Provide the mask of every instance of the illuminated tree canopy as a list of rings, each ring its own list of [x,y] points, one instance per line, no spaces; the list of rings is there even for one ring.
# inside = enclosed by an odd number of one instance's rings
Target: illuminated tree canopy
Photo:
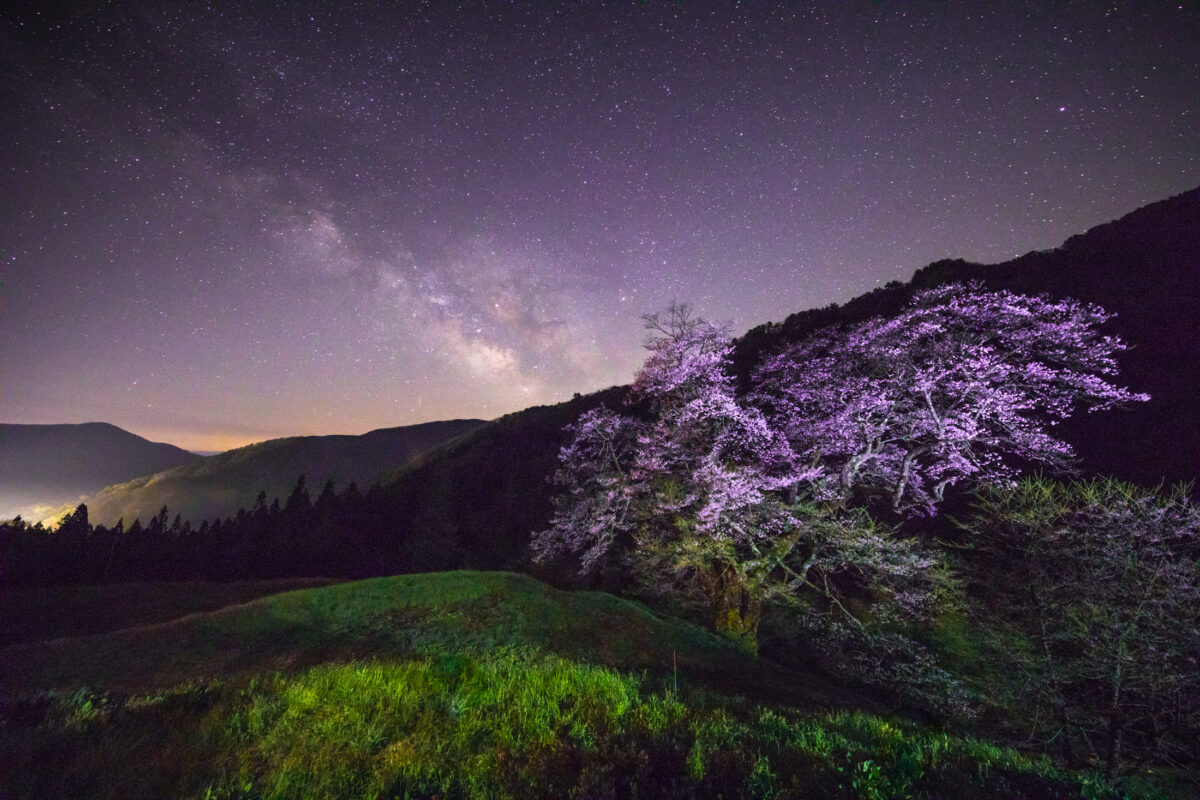
[[[932,513],[950,484],[1011,479],[1013,457],[1058,468],[1069,466],[1073,451],[1047,429],[1080,407],[1095,411],[1146,398],[1109,383],[1122,342],[1097,332],[1108,316],[1100,308],[954,285],[919,293],[900,315],[818,333],[771,356],[755,371],[750,393],[739,398],[728,368],[732,347],[727,328],[696,317],[685,304],[646,317],[648,357],[634,380],[630,397],[649,411],[637,417],[602,408],[583,415],[571,428],[573,439],[560,453],[560,496],[549,528],[534,536],[533,551],[541,561],[570,554],[587,573],[627,560],[657,590],[692,590],[710,607],[716,629],[752,641],[764,601],[813,597],[819,606],[862,628],[846,601],[851,594],[889,612],[920,612],[930,588],[928,573],[936,561],[910,540],[894,536],[854,508],[856,496],[883,496],[899,512]]]

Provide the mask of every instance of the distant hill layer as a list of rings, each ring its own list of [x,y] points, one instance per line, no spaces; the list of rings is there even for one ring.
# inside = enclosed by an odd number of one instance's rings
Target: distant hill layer
[[[55,507],[78,502],[81,496],[133,478],[197,462],[201,457],[169,444],[154,443],[111,424],[94,422],[79,424],[0,424],[0,520],[21,514],[31,519],[39,515],[48,515]]]
[[[340,435],[293,437],[271,440],[211,456],[196,459],[190,463],[109,486],[86,498],[91,521],[110,524],[123,517],[127,524],[140,517],[145,522],[166,505],[171,515],[179,514],[193,522],[232,515],[240,508],[251,508],[260,490],[266,492],[268,502],[277,496],[285,500],[302,473],[314,498],[326,480],[333,480],[340,490],[353,481],[366,489],[379,475],[485,423],[479,420],[450,420],[373,431],[359,436]]]
[[[941,261],[918,271],[911,282],[880,289],[841,305],[802,312],[751,330],[735,344],[735,368],[743,381],[764,354],[824,326],[850,323],[898,311],[914,291],[954,281],[981,279],[988,287],[1074,298],[1096,303],[1119,315],[1107,327],[1133,346],[1121,359],[1120,383],[1152,395],[1152,401],[1121,410],[1079,416],[1058,428],[1080,455],[1084,474],[1105,474],[1148,485],[1197,480],[1200,445],[1200,189],[1147,207],[1067,241],[1061,248],[987,266],[958,261]],[[465,564],[480,568],[528,569],[529,534],[548,525],[557,451],[567,440],[563,427],[594,406],[620,407],[628,392],[621,386],[561,404],[532,408],[506,416],[388,476],[385,492],[400,533],[461,553]]]

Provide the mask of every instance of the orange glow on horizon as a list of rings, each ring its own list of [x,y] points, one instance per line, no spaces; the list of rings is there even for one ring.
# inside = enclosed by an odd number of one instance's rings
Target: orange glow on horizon
[[[241,432],[200,432],[192,430],[164,429],[136,430],[130,431],[153,442],[166,443],[192,452],[222,452],[281,437],[290,434],[272,434],[264,433],[256,434]]]

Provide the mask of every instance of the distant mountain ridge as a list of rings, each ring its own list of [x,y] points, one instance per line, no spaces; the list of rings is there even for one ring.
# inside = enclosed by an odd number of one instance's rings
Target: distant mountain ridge
[[[302,473],[314,498],[326,480],[333,480],[339,490],[354,480],[364,489],[385,472],[485,423],[481,420],[452,420],[375,430],[359,436],[347,435],[308,436],[274,439],[206,457],[197,456],[189,463],[106,487],[85,498],[92,522],[111,524],[122,518],[129,524],[139,517],[144,523],[166,505],[170,513],[195,522],[233,515],[240,508],[250,508],[259,492],[265,491],[269,502],[274,497],[286,498]]]
[[[31,519],[48,516],[63,505],[77,503],[82,496],[118,482],[196,462],[201,457],[170,444],[152,442],[109,423],[90,422],[79,424],[28,424],[0,423],[0,519],[9,519],[19,514]]]

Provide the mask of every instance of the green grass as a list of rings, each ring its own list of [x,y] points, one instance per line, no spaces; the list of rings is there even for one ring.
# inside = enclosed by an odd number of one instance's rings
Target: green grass
[[[456,572],[372,580],[286,593],[173,622],[89,637],[19,645],[0,651],[0,797],[371,798],[410,797],[723,797],[906,798],[1099,796],[1084,777],[1006,749],[857,710],[867,700],[809,675],[783,671],[692,625],[602,593],[561,593],[527,577],[502,573]]]
[[[1059,789],[1073,797],[1074,790],[1051,765],[968,741],[928,735],[866,715],[845,712],[812,716],[791,715],[744,703],[688,702],[670,692],[649,690],[643,679],[525,651],[503,651],[484,659],[447,656],[398,665],[356,664],[317,668],[256,695],[240,725],[243,738],[257,746],[229,787],[235,797],[347,796],[550,797],[636,795],[645,797],[732,796],[761,797],[812,793],[832,797],[903,797],[922,784],[935,797],[946,790],[1008,786],[1019,797],[1022,782],[1041,792]]]

